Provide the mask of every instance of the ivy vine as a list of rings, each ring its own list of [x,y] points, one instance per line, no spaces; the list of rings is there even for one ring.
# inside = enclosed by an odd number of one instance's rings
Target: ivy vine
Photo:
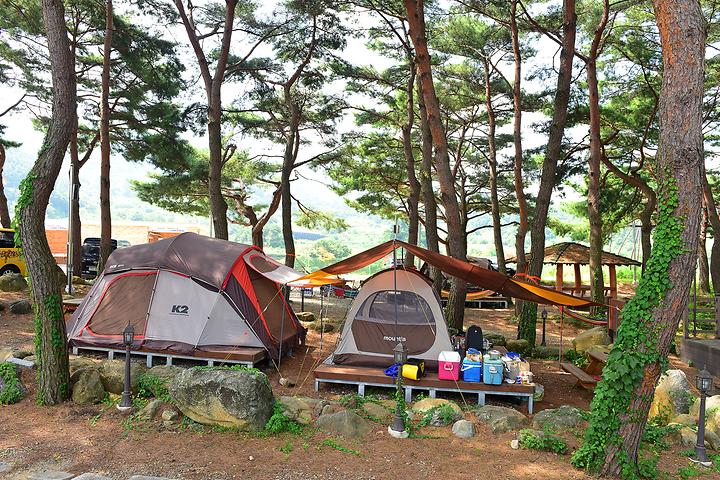
[[[644,420],[631,415],[628,409],[635,388],[642,381],[645,366],[658,362],[663,372],[667,367],[667,358],[661,356],[657,348],[657,340],[661,327],[649,328],[647,320],[652,317],[653,310],[660,305],[671,286],[669,271],[672,260],[684,251],[682,239],[683,225],[681,219],[673,213],[678,205],[677,185],[672,175],[666,175],[667,181],[659,187],[658,220],[653,236],[653,249],[636,291],[636,295],[624,307],[616,341],[610,353],[592,402],[590,422],[585,434],[583,446],[573,455],[572,461],[575,466],[596,472],[603,466],[607,447],[613,445],[620,447],[618,455],[622,479],[635,480],[640,478],[638,466],[623,448],[623,440],[618,433],[621,423],[640,422]]]
[[[14,364],[7,362],[2,362],[0,365],[0,385],[4,385],[0,389],[0,405],[3,405],[15,403],[21,400],[23,395],[22,387],[20,383],[17,370]]]
[[[23,248],[22,242],[21,231],[19,227],[19,220],[22,216],[23,209],[29,207],[32,202],[33,188],[33,183],[36,177],[31,171],[19,184],[19,195],[15,205],[13,222],[11,226],[15,230],[14,239],[16,248],[21,249]]]

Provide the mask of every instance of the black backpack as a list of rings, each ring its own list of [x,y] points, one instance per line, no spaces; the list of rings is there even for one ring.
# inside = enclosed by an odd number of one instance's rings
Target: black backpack
[[[466,349],[473,348],[483,353],[484,353],[483,342],[483,335],[482,330],[479,326],[473,325],[468,328],[466,336],[466,341],[465,345]]]

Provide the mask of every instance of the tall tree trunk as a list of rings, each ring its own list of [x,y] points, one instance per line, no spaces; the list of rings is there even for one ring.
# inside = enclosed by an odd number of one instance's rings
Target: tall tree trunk
[[[286,87],[286,103],[289,107],[290,113],[290,118],[285,148],[280,180],[281,192],[281,209],[282,229],[285,251],[285,266],[294,267],[295,261],[295,245],[293,236],[292,221],[292,203],[290,177],[295,165],[300,142],[299,126],[300,122],[300,112],[298,106],[291,97],[290,87]]]
[[[488,119],[488,149],[487,160],[489,169],[491,204],[491,210],[497,263],[499,271],[504,274],[506,270],[505,263],[505,258],[502,233],[500,208],[498,194],[497,156],[496,139],[496,118],[491,96],[492,95],[490,79],[490,67],[488,59],[484,59],[486,108]]]
[[[557,164],[561,154],[562,142],[565,127],[572,80],[572,67],[575,47],[576,27],[575,0],[563,0],[563,35],[557,86],[555,94],[553,116],[550,128],[541,177],[531,229],[531,256],[528,268],[528,275],[540,277],[542,273],[545,243],[545,230],[550,201],[556,182],[556,174]],[[523,302],[523,310],[518,326],[518,338],[528,340],[531,346],[535,345],[536,335],[537,305],[529,302]]]
[[[77,117],[76,88],[73,58],[71,52],[66,28],[63,2],[59,0],[42,0],[43,17],[48,46],[53,92],[52,113],[43,144],[33,167],[21,186],[21,192],[16,207],[20,237],[31,280],[33,299],[36,311],[35,329],[37,377],[37,401],[43,404],[57,404],[68,398],[70,390],[65,323],[62,314],[62,280],[45,235],[45,216],[49,199],[57,179]]]
[[[514,66],[513,99],[514,118],[513,125],[514,162],[513,169],[515,194],[518,204],[518,215],[519,219],[515,242],[516,264],[516,273],[527,273],[527,263],[525,253],[525,244],[528,228],[528,215],[523,182],[522,120],[522,93],[521,89],[522,73],[522,60],[519,39],[519,33],[516,16],[518,0],[511,0],[510,21],[511,40],[513,51]],[[515,306],[515,312],[519,315],[522,310],[522,302],[518,301]]]
[[[208,123],[207,127],[209,147],[209,183],[208,181],[210,205],[215,238],[227,240],[229,237],[229,230],[227,216],[228,205],[222,194],[222,171],[223,167],[222,152],[222,137],[221,124],[222,108],[220,92],[220,88],[213,88],[213,91],[208,112]]]
[[[713,230],[713,242],[710,254],[710,263],[709,268],[712,281],[712,287],[713,291],[716,295],[720,294],[720,217],[718,214],[717,207],[703,166],[703,172],[702,181],[703,195],[707,213],[707,217]]]
[[[4,191],[3,176],[3,172],[4,166],[6,159],[6,151],[4,145],[0,142],[0,225],[4,228],[10,228],[11,224],[11,221],[9,212],[7,199]]]
[[[404,0],[405,7],[407,12],[410,36],[415,47],[419,81],[426,108],[428,121],[436,154],[436,167],[448,231],[447,239],[450,255],[464,261],[466,257],[466,249],[465,234],[462,229],[455,182],[450,166],[447,140],[441,117],[440,109],[432,78],[430,58],[426,36],[423,0]],[[455,278],[452,283],[451,292],[448,302],[447,315],[448,324],[459,330],[463,329],[465,290],[464,282]]]
[[[699,275],[698,279],[699,283],[699,287],[702,292],[710,292],[710,279],[709,266],[706,243],[707,243],[708,217],[707,205],[703,205],[698,250]]]
[[[80,184],[79,177],[80,163],[78,149],[78,136],[77,125],[74,129],[70,144],[70,173],[71,191],[69,219],[70,224],[68,229],[71,254],[71,258],[67,259],[68,263],[72,265],[72,275],[81,275],[81,250],[82,246],[80,208],[79,195]]]
[[[602,251],[603,247],[602,228],[602,217],[600,209],[600,168],[602,153],[599,88],[597,74],[597,59],[600,53],[603,35],[608,22],[609,14],[609,0],[603,0],[603,12],[600,22],[595,30],[589,54],[585,60],[586,66],[589,96],[590,152],[588,170],[588,208],[590,251],[589,265],[591,286],[591,299],[599,303],[604,303],[604,284],[602,266]]]
[[[702,200],[703,133],[702,127],[703,75],[705,51],[705,23],[699,2],[695,0],[653,0],[661,43],[663,62],[663,76],[659,115],[660,132],[656,169],[662,194],[652,254],[646,272],[642,277],[635,296],[623,310],[623,323],[597,388],[591,409],[591,417],[584,444],[574,457],[576,464],[598,469],[601,476],[617,478],[637,475],[638,452],[655,388],[665,363],[683,311],[687,308],[688,296],[695,269],[700,221],[699,206]]]
[[[112,235],[110,197],[110,112],[109,103],[111,50],[113,30],[113,7],[112,0],[106,0],[106,25],[103,52],[102,85],[100,112],[100,138],[101,156],[100,179],[100,203],[101,225],[100,259],[98,267],[98,274],[103,269],[112,250],[111,239]]]
[[[439,238],[437,226],[437,206],[435,194],[432,181],[433,174],[432,170],[433,154],[432,138],[429,125],[427,119],[427,113],[421,91],[419,81],[416,81],[418,92],[418,106],[420,122],[422,166],[420,176],[421,188],[425,212],[425,229],[427,245],[428,249],[433,252],[440,253],[439,246]],[[430,276],[433,281],[433,287],[439,294],[443,286],[444,280],[442,271],[436,267],[430,266]]]
[[[408,216],[409,223],[408,228],[408,243],[414,245],[418,245],[419,229],[419,203],[421,192],[421,186],[416,174],[415,167],[415,159],[412,142],[412,129],[415,117],[414,99],[415,77],[416,78],[414,60],[410,55],[408,59],[409,67],[409,75],[407,83],[406,92],[407,97],[406,104],[406,122],[402,129],[402,135],[404,155],[406,162],[406,170],[408,178],[409,192],[407,200]],[[410,268],[414,265],[414,257],[410,252],[406,252],[404,260],[405,267]]]

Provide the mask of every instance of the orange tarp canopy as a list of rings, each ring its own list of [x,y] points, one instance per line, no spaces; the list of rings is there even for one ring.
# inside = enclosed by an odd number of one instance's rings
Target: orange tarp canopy
[[[293,281],[294,284],[311,283],[316,285],[333,283],[337,281],[337,276],[355,271],[376,261],[387,255],[397,248],[403,248],[414,255],[448,274],[464,280],[481,288],[494,291],[510,297],[541,304],[546,304],[570,307],[574,308],[591,306],[598,304],[587,299],[575,297],[558,291],[526,283],[507,276],[501,273],[486,269],[470,263],[427,250],[423,248],[397,240],[391,240],[381,244],[317,271],[308,274]]]

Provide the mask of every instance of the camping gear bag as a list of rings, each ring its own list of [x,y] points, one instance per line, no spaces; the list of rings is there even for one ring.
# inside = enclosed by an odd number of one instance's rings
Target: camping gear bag
[[[459,353],[454,351],[443,351],[439,353],[438,362],[438,379],[443,380],[452,380],[456,381],[459,380],[460,366],[461,359]]]
[[[484,348],[483,333],[481,328],[475,325],[468,327],[465,345],[467,349],[473,348],[482,352]]]
[[[419,380],[425,373],[425,365],[423,360],[414,359],[410,359],[402,366],[402,377],[413,380]]]
[[[516,382],[518,377],[520,377],[523,372],[530,372],[529,363],[521,358],[520,355],[514,352],[509,352],[501,357],[504,365],[504,377],[513,381]]]
[[[486,354],[484,358],[483,367],[483,375],[482,377],[483,383],[491,385],[498,385],[502,384],[503,378],[504,365],[501,358],[494,358],[494,355]]]
[[[461,369],[463,376],[463,380],[467,382],[480,382],[482,378],[483,368],[483,362],[471,361],[467,357],[463,360]]]

